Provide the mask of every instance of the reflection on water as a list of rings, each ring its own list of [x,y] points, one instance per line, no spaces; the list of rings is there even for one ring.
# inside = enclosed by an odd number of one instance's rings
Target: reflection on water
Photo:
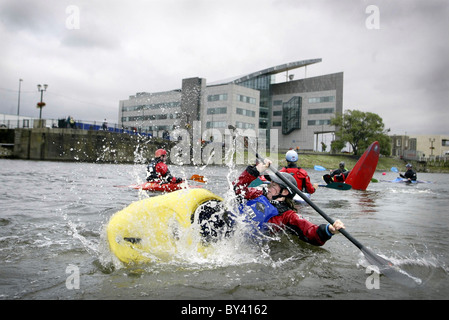
[[[385,182],[371,183],[366,191],[319,188],[311,199],[331,217],[343,220],[349,232],[367,247],[395,262],[407,271],[423,280],[423,284],[415,290],[402,287],[382,276],[380,280],[380,289],[366,289],[366,261],[360,251],[343,236],[335,236],[322,247],[314,247],[300,241],[288,233],[278,235],[264,245],[251,245],[238,238],[217,243],[213,253],[206,257],[187,255],[172,261],[135,266],[123,266],[111,255],[104,234],[104,228],[112,215],[134,201],[158,194],[114,186],[142,182],[145,176],[145,165],[90,164],[0,160],[0,173],[3,181],[0,187],[0,298],[5,299],[118,299],[122,298],[163,299],[362,299],[434,299],[449,298],[448,253],[447,254],[449,217],[447,210],[449,195],[446,174],[419,174],[419,178],[434,183],[409,186]],[[188,177],[194,174],[205,175],[209,181],[205,187],[224,198],[231,194],[231,183],[245,167],[232,168],[212,166],[170,166],[173,175]],[[80,290],[69,290],[66,286],[68,265],[79,267],[80,276]],[[326,223],[309,205],[299,205],[300,213],[307,219],[317,224]],[[322,173],[307,169],[313,182],[321,182]],[[388,172],[384,179],[393,180],[396,176]]]

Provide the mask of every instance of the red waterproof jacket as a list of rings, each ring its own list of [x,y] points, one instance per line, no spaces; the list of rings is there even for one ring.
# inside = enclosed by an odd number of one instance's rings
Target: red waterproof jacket
[[[302,191],[307,193],[312,194],[316,191],[311,182],[307,172],[303,169],[302,168],[298,168],[296,164],[292,163],[288,165],[288,166],[281,169],[280,172],[286,172],[292,174],[295,179],[297,182],[298,189]]]
[[[291,231],[304,241],[317,246],[322,245],[333,236],[329,232],[326,224],[316,225],[307,220],[303,219],[297,212],[289,208],[281,202],[273,202],[273,205],[279,210],[279,215],[273,217],[267,222]],[[248,187],[250,183],[258,177],[259,173],[254,166],[249,166],[239,177],[234,183],[234,190],[236,194],[242,196],[244,199],[249,200],[254,199],[262,195],[265,195],[263,190]]]

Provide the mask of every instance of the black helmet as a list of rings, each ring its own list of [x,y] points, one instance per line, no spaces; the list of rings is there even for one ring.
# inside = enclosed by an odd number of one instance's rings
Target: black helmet
[[[290,194],[286,197],[293,197],[296,193],[281,179],[276,175],[271,173],[263,176],[269,181],[271,181],[276,183],[280,185],[283,189],[287,189],[289,193]],[[296,187],[297,187],[297,183],[295,178],[290,174],[286,172],[279,172],[282,176],[286,178],[287,180],[288,181]],[[282,193],[282,189],[281,190]]]

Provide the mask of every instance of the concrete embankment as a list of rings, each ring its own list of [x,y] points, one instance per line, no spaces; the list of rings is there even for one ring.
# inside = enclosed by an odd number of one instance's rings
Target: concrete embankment
[[[42,128],[40,129],[6,129],[0,130],[0,139],[3,157],[18,159],[57,161],[105,162],[112,163],[132,163],[141,157],[143,161],[153,157],[155,150],[161,147],[170,149],[173,143],[169,141],[157,138],[152,138],[129,134],[104,131],[52,128]]]

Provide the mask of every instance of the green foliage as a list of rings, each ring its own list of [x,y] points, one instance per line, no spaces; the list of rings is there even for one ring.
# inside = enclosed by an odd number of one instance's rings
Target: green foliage
[[[364,112],[357,110],[346,110],[343,115],[338,115],[331,120],[331,124],[337,126],[336,137],[338,142],[334,143],[332,147],[336,149],[347,142],[351,145],[354,151],[354,155],[358,155],[360,151],[364,151],[369,145],[375,141],[378,141],[381,147],[381,154],[386,155],[390,155],[391,145],[390,139],[387,134],[390,130],[385,130],[382,118],[374,113],[368,112]]]

